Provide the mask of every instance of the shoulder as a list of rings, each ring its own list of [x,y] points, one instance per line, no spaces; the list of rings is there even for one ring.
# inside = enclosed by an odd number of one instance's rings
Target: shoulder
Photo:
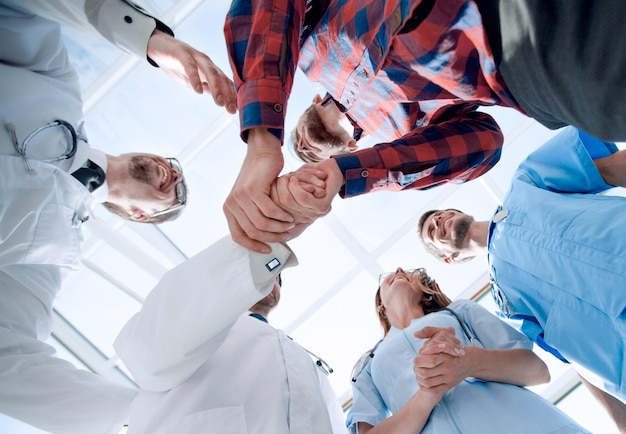
[[[448,307],[449,309],[453,309],[453,310],[457,309],[461,310],[462,309],[470,309],[474,308],[477,304],[477,303],[468,299],[457,299],[459,300],[454,300]]]

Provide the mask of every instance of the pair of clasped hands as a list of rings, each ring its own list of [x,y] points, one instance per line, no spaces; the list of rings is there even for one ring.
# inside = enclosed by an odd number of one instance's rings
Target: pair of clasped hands
[[[223,207],[233,240],[250,250],[269,254],[270,248],[266,243],[284,242],[297,236],[318,218],[330,212],[330,203],[343,184],[343,177],[335,161],[305,165],[295,172],[278,177],[284,163],[280,140],[264,129],[253,129],[248,132],[248,152],[236,182]],[[233,114],[237,112],[237,99],[234,84],[212,61],[208,56],[185,43],[159,30],[155,30],[149,41],[147,54],[167,75],[197,92],[211,94],[215,103]]]
[[[451,389],[471,375],[467,361],[465,348],[460,341],[456,338],[454,328],[426,327],[414,333],[415,338],[426,339],[414,360],[414,371],[420,390],[436,396],[440,398],[444,392]]]
[[[255,128],[248,131],[248,152],[234,186],[224,205],[224,210],[233,240],[251,250],[267,254],[271,249],[266,243],[284,242],[297,236],[318,218],[330,212],[330,203],[343,184],[343,177],[336,163],[331,160],[305,165],[296,171],[279,177],[284,163],[280,140],[263,128]],[[148,43],[147,54],[169,77],[193,89],[198,94],[209,93],[216,104],[232,114],[237,112],[237,98],[233,82],[216,66],[208,56],[166,33],[155,29]]]
[[[294,172],[279,176],[284,164],[280,140],[264,128],[254,128],[249,130],[247,139],[248,151],[235,184],[223,207],[232,237],[234,241],[251,250],[261,253],[270,253],[270,247],[265,243],[278,243],[287,241],[299,235],[318,218],[327,214],[330,210],[332,201],[344,183],[343,175],[335,161],[330,159],[317,163],[304,165]]]

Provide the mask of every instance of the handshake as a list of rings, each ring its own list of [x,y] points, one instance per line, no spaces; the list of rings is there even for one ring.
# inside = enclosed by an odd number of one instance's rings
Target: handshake
[[[265,243],[283,243],[298,236],[317,219],[329,213],[332,200],[340,190],[344,182],[343,174],[334,159],[302,165],[298,170],[279,176],[284,164],[280,140],[264,129],[251,129],[248,133],[248,151],[237,179],[230,194],[224,204],[223,208],[233,240],[246,248],[261,253],[268,253],[272,249]]]
[[[339,178],[333,176],[332,165],[337,166],[333,160],[326,160],[319,163],[312,163],[303,165],[297,170],[278,177],[272,184],[270,190],[270,197],[274,203],[294,218],[293,227],[288,230],[289,240],[297,237],[316,220],[330,212],[332,200],[336,195],[343,184],[343,177],[338,170]]]

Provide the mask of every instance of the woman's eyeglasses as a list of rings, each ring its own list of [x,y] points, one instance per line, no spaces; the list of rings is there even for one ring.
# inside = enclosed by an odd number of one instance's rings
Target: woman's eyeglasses
[[[405,274],[409,275],[416,274],[422,274],[422,273],[426,275],[426,271],[425,268],[415,268],[413,269],[409,269],[403,270]],[[379,287],[380,287],[384,279],[396,274],[397,271],[393,271],[391,272],[380,273],[378,281]],[[429,276],[427,282],[424,283],[428,285],[433,281],[432,280]]]

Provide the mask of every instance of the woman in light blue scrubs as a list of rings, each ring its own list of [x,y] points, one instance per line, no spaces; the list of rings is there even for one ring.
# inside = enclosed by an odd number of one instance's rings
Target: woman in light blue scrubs
[[[533,342],[473,301],[465,300],[450,301],[423,269],[405,270],[399,268],[394,272],[381,275],[376,300],[377,313],[385,334],[383,339],[357,363],[353,377],[353,403],[346,423],[353,433],[474,433],[489,434],[588,433],[548,401],[523,387],[548,382],[550,378],[547,366],[531,351]]]

